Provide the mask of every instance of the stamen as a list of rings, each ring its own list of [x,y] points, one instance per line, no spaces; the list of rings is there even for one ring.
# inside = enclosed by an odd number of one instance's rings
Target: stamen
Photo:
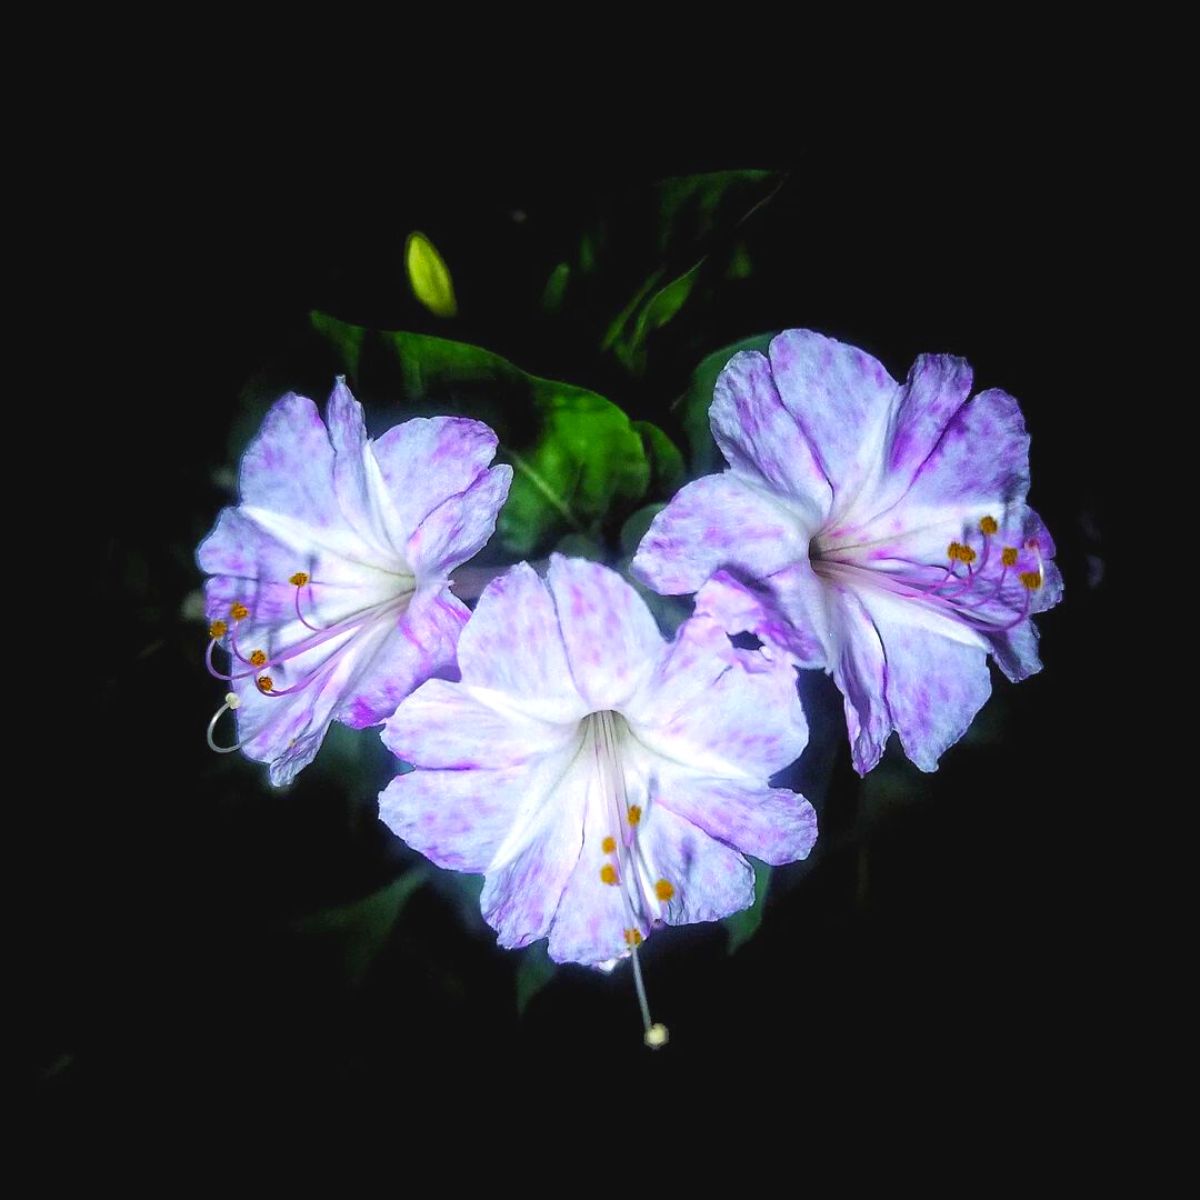
[[[242,602],[238,601],[233,603],[230,609],[230,615],[233,620],[240,621],[249,616],[249,609]]]
[[[611,836],[606,836],[602,842],[602,848],[604,853],[611,854],[615,852],[616,848],[616,840]]]
[[[1002,552],[1001,557],[1001,561],[1004,567],[1008,568],[1016,565],[1020,553],[1016,547],[1005,547]]]
[[[267,655],[262,649],[255,649],[250,656],[250,663],[255,667],[261,667],[265,665],[267,661]]]
[[[300,571],[292,575],[289,580],[296,588],[294,599],[296,615],[299,621],[307,628],[315,632],[325,632],[322,628],[312,624],[304,617],[300,607],[300,597],[302,589],[309,584],[309,577],[306,572]]]
[[[1042,575],[1040,570],[1038,571],[1031,571],[1021,572],[1018,577],[1022,585],[1031,592],[1041,587],[1042,583]]]
[[[675,894],[675,888],[667,879],[659,879],[655,884],[655,893],[659,900],[666,902],[673,898]]]
[[[210,624],[209,631],[209,635],[211,639],[216,640],[224,636],[228,630],[227,622],[219,619],[214,621]]]
[[[635,827],[639,824],[642,814],[642,810],[639,805],[635,804],[628,807],[627,813],[627,817],[629,825]]]
[[[641,944],[644,940],[641,932],[636,928],[629,928],[624,931],[625,943],[631,947],[635,947]]]
[[[269,694],[273,691],[274,685],[272,678],[266,674],[256,679],[256,685],[261,693],[265,695]]]
[[[979,526],[981,533],[987,536],[993,535],[998,532],[999,527],[997,522],[994,517],[989,515],[982,518]]]
[[[600,868],[600,878],[602,882],[608,885],[614,885],[618,882],[618,877],[616,869],[612,864],[606,863]]]
[[[238,708],[240,701],[236,693],[228,692],[223,704],[215,713],[208,724],[206,735],[208,744],[211,750],[220,754],[225,754],[235,752],[241,749],[242,743],[240,742],[232,746],[218,746],[214,740],[214,733],[216,725],[225,712]]]

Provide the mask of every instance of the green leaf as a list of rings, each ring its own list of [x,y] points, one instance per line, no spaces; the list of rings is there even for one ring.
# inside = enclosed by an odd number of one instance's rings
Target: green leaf
[[[604,397],[585,389],[528,375],[500,357],[475,346],[414,333],[370,331],[314,311],[310,323],[330,347],[361,397],[398,403],[411,415],[462,414],[487,422],[501,438],[498,460],[511,463],[515,473],[508,499],[500,514],[492,549],[517,558],[534,556],[569,531],[602,542],[604,528],[622,519],[645,496],[652,474],[642,437],[623,412]]]
[[[405,251],[405,265],[410,285],[417,300],[436,316],[447,318],[456,316],[458,310],[451,275],[442,257],[429,239],[419,231],[409,234]]]
[[[516,1006],[519,1015],[523,1015],[529,1003],[550,981],[556,972],[556,965],[549,957],[545,941],[539,941],[526,949],[520,957],[515,979],[516,993]]]
[[[708,416],[717,377],[735,353],[745,350],[755,350],[765,353],[775,333],[768,333],[747,338],[727,346],[705,357],[694,370],[686,392],[674,403],[673,409],[682,426],[688,442],[691,461],[691,473],[693,477],[714,473],[724,468],[724,461],[713,439]]]
[[[686,469],[682,453],[664,431],[655,424],[645,421],[635,421],[632,426],[641,436],[645,452],[650,465],[651,477],[649,489],[650,494],[669,500],[685,481]]]
[[[400,913],[409,899],[430,877],[430,869],[418,865],[376,891],[356,901],[313,914],[294,923],[296,932],[329,940],[339,945],[346,978],[353,984],[360,982],[372,962],[382,948]]]
[[[551,314],[557,314],[562,308],[567,287],[570,281],[571,269],[569,263],[561,262],[554,269],[548,279],[542,296],[542,307],[545,312]]]
[[[639,195],[618,196],[581,240],[576,260],[578,283],[572,294],[572,304],[586,324],[601,318],[601,347],[615,356],[631,373],[640,374],[645,368],[649,346],[655,333],[676,320],[680,313],[712,300],[722,288],[748,278],[754,271],[754,247],[745,234],[746,223],[779,190],[784,176],[768,171],[739,169],[665,179]]]
[[[751,907],[724,919],[723,923],[729,933],[728,953],[732,954],[753,937],[761,925],[766,897],[772,871],[771,867],[756,860],[752,860],[755,874],[755,901]]]

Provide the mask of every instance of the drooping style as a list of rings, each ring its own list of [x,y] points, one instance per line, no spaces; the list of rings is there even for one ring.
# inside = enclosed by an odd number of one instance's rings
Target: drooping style
[[[777,864],[806,857],[816,837],[815,813],[801,795],[768,786],[767,778],[799,757],[808,737],[791,666],[734,646],[720,624],[703,614],[687,620],[668,644],[636,591],[618,574],[593,562],[554,555],[545,581],[522,562],[488,585],[459,643],[460,683],[433,679],[414,691],[385,725],[384,742],[417,769],[397,777],[381,795],[381,817],[395,833],[442,867],[485,874],[481,910],[505,947],[520,947],[547,936],[553,959],[601,966],[630,953],[656,926],[715,920],[750,905],[754,897],[753,872],[743,853]],[[738,582],[720,576],[709,583],[704,597],[742,591]]]
[[[496,452],[497,436],[479,421],[446,417],[409,420],[372,441],[367,435],[361,407],[340,377],[328,402],[326,422],[310,399],[290,393],[275,403],[241,461],[239,506],[226,508],[196,554],[199,566],[212,577],[206,582],[206,611],[210,621],[209,670],[228,683],[229,695],[208,729],[213,749],[239,749],[270,766],[271,783],[285,785],[313,759],[332,720],[357,728],[380,723],[414,687],[433,676],[454,670],[456,642],[470,611],[449,591],[449,573],[487,543],[511,482],[510,466],[487,467]],[[236,709],[239,744],[220,748],[212,738],[217,719],[228,709]],[[213,662],[217,645],[228,651],[227,671]]]
[[[842,692],[855,767],[864,774],[876,764],[893,729],[909,757],[923,770],[935,771],[940,754],[960,738],[990,693],[988,653],[1012,681],[1040,670],[1032,615],[1056,604],[1063,592],[1051,537],[1027,503],[1029,439],[1016,400],[995,388],[968,399],[973,375],[966,361],[946,355],[921,355],[901,385],[870,354],[810,331],[793,329],[772,340],[768,353],[738,352],[719,376],[710,412],[711,430],[730,468],[686,485],[652,523],[631,566],[636,575],[664,595],[694,592],[720,567],[754,583],[774,616],[773,629],[754,632],[784,647],[797,665],[828,670]]]

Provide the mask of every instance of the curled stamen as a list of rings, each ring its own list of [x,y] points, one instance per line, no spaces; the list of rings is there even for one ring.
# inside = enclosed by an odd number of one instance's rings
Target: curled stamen
[[[232,746],[218,746],[214,740],[214,733],[216,725],[225,712],[233,710],[239,707],[240,701],[235,693],[231,692],[226,695],[223,705],[216,711],[208,724],[206,735],[208,744],[211,750],[220,754],[225,754],[235,752],[241,749],[242,744],[240,741]]]
[[[313,625],[303,615],[300,605],[300,596],[303,589],[310,584],[310,578],[306,572],[298,571],[290,577],[289,582],[295,586],[296,590],[294,597],[296,616],[303,625],[314,632],[325,632],[324,628]]]
[[[216,640],[210,640],[206,649],[205,656],[206,669],[211,676],[224,682],[228,682],[248,677],[256,673],[257,667],[253,667],[247,671],[232,673],[223,673],[216,668],[213,662],[213,650],[218,644]]]

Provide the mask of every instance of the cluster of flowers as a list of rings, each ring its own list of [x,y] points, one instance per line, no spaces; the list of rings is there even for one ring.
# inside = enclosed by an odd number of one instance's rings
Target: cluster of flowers
[[[870,771],[894,729],[907,755],[925,771],[963,734],[990,692],[988,653],[1013,681],[1039,670],[1033,616],[1062,595],[1051,537],[1028,505],[1028,438],[1016,401],[998,389],[970,397],[971,370],[961,358],[922,355],[902,385],[865,352],[806,330],[789,330],[760,352],[737,353],[718,378],[709,420],[729,469],[687,484],[655,518],[632,561],[632,574],[663,595],[694,594],[694,611],[668,643],[636,590],[617,573],[594,562],[552,555],[545,577],[521,562],[489,583],[472,613],[453,593],[451,573],[486,545],[512,480],[509,466],[491,466],[498,440],[481,422],[451,417],[411,420],[369,440],[360,406],[339,379],[322,420],[313,402],[293,393],[276,403],[241,463],[240,505],[225,509],[197,554],[208,579],[209,669],[229,690],[208,731],[211,746],[269,763],[271,782],[283,786],[313,759],[332,720],[357,728],[382,724],[385,743],[411,767],[380,794],[381,817],[398,836],[441,866],[485,875],[480,906],[506,948],[548,937],[551,958],[603,967],[631,955],[651,1044],[665,1036],[646,1011],[635,950],[657,925],[716,920],[753,902],[753,874],[744,853],[776,865],[807,857],[816,837],[815,813],[804,797],[767,782],[801,755],[808,739],[794,668],[824,668],[841,689],[855,768]],[[219,718],[236,709],[239,743],[220,747],[213,738]],[[754,633],[759,649],[742,648],[741,632]]]

